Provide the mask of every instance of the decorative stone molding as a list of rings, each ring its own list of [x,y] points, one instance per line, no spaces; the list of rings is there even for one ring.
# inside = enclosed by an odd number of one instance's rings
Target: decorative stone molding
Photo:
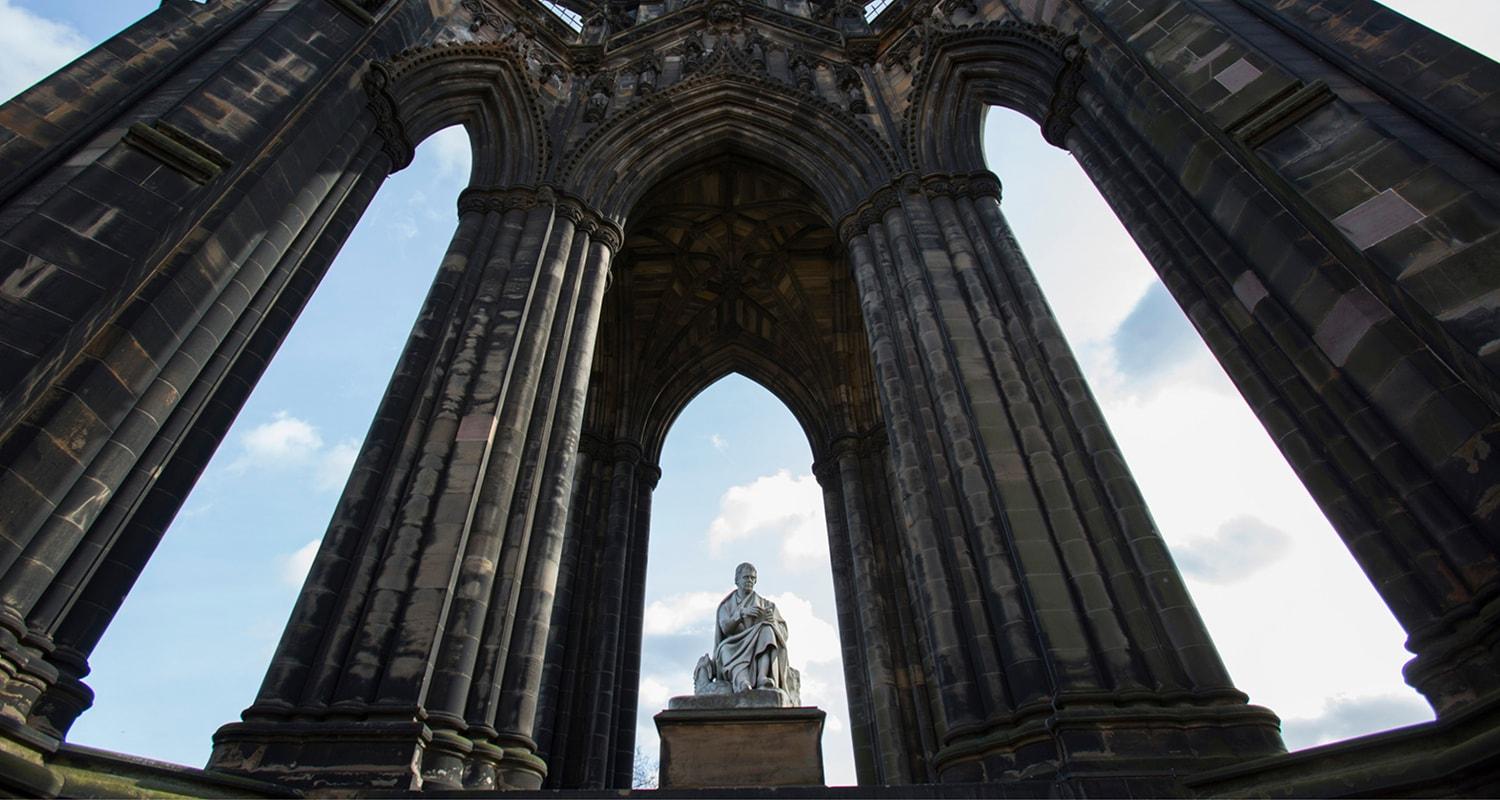
[[[919,195],[930,199],[938,197],[962,197],[975,198],[985,196],[994,197],[998,201],[1001,194],[1001,182],[991,171],[980,171],[967,174],[933,173],[923,176],[911,172],[903,173],[890,183],[875,190],[868,199],[843,217],[837,227],[840,241],[846,243],[855,237],[863,234],[872,226],[880,222],[887,212],[899,206],[901,195]]]
[[[1053,53],[1059,62],[1057,75],[1044,77],[1052,83],[1047,118],[1051,119],[1054,135],[1065,136],[1071,124],[1071,115],[1077,108],[1077,92],[1084,79],[1085,53],[1077,38],[1049,26],[1005,20],[955,27],[947,24],[931,26],[921,40],[912,39],[914,48],[921,48],[912,74],[913,88],[903,116],[903,139],[905,153],[911,164],[923,164],[922,136],[926,128],[921,116],[928,110],[929,97],[949,74],[938,70],[946,54],[957,48],[968,46],[1033,48]],[[1036,81],[1038,77],[1018,73],[1015,79]]]
[[[744,8],[740,0],[709,0],[709,2],[700,4],[704,18],[708,23],[716,27],[726,29],[739,24],[744,17]]]
[[[615,75],[611,72],[597,73],[590,79],[584,99],[583,119],[587,122],[597,123],[603,120],[608,113],[610,102],[614,95],[615,83]]]
[[[482,28],[487,26],[498,30],[500,26],[500,17],[494,12],[486,8],[481,0],[462,0],[461,7],[471,15],[471,23],[469,27],[470,32],[477,32]]]
[[[1315,81],[1309,84],[1298,85],[1276,95],[1252,109],[1238,119],[1226,126],[1226,131],[1253,149],[1263,145],[1278,134],[1338,98],[1323,81]]]
[[[370,10],[379,4],[370,0],[329,0],[335,7],[363,25],[369,25],[374,22],[374,18]]]
[[[409,166],[414,156],[414,148],[401,120],[397,104],[390,91],[392,80],[391,68],[386,63],[376,62],[371,64],[363,79],[363,87],[367,97],[367,107],[376,118],[376,131],[382,140],[382,150],[391,162],[391,173],[397,172]]]
[[[731,80],[778,95],[793,93],[798,102],[811,105],[819,113],[844,122],[850,135],[856,137],[882,155],[885,174],[895,174],[899,160],[895,148],[864,119],[849,112],[847,108],[829,102],[811,90],[800,91],[768,76],[756,75],[750,70],[739,48],[716,46],[688,75],[689,65],[685,54],[683,66],[685,77],[669,87],[636,98],[611,114],[565,154],[557,171],[558,183],[566,185],[577,172],[585,156],[598,141],[630,120],[653,115],[680,101],[680,97],[714,81]],[[863,96],[863,79],[852,69],[859,90]],[[698,38],[695,33],[685,41],[683,53]]]
[[[501,213],[516,209],[525,210],[541,206],[551,206],[559,217],[572,221],[576,227],[610,248],[612,252],[618,252],[623,242],[623,232],[616,222],[592,210],[580,199],[544,184],[537,186],[519,186],[503,188],[469,187],[460,194],[457,205],[459,214],[476,213]]]
[[[128,130],[123,141],[148,154],[199,184],[207,184],[231,166],[229,159],[212,147],[162,120],[158,120],[150,125],[135,122]]]
[[[850,36],[845,41],[845,54],[851,63],[861,67],[873,65],[876,61],[879,43],[879,37],[873,36]]]
[[[846,106],[849,113],[854,114],[863,114],[868,113],[869,108],[864,86],[864,81],[858,69],[843,64],[834,66],[839,90],[843,93]]]
[[[539,180],[552,156],[551,141],[546,128],[546,114],[540,102],[538,88],[529,75],[533,62],[543,74],[538,76],[542,83],[552,76],[544,72],[549,63],[543,58],[544,48],[518,28],[495,42],[452,42],[403,51],[387,62],[374,62],[364,79],[364,86],[386,142],[386,152],[393,155],[393,173],[409,164],[414,151],[400,118],[398,97],[405,98],[425,88],[406,80],[414,74],[427,69],[450,69],[465,70],[484,62],[503,64],[512,70],[521,84],[532,91],[497,93],[493,95],[513,100],[515,110],[529,132],[530,144],[536,148],[531,180]],[[404,155],[404,160],[397,160],[396,155]]]
[[[1056,81],[1048,113],[1042,124],[1042,136],[1051,144],[1062,149],[1067,149],[1066,138],[1073,126],[1072,116],[1080,107],[1079,92],[1086,78],[1086,52],[1075,37],[1065,45],[1062,52],[1065,64]]]

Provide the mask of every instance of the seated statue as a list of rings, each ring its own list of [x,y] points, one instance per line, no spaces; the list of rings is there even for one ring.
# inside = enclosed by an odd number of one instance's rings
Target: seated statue
[[[754,591],[758,575],[753,564],[743,563],[736,568],[735,581],[737,589],[726,596],[717,609],[714,650],[700,659],[694,673],[695,695],[733,694],[757,690],[775,692],[779,697],[778,705],[800,705],[800,674],[789,666],[787,652],[787,625],[775,605]]]

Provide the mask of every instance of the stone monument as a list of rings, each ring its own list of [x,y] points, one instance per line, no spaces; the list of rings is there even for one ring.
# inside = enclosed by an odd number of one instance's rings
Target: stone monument
[[[861,786],[975,785],[1033,779],[1044,796],[1500,795],[1500,270],[1500,65],[1369,0],[647,0],[165,0],[128,28],[0,108],[0,796],[121,796],[121,778],[160,788],[161,772],[65,741],[92,700],[93,652],[229,428],[314,292],[373,195],[439,130],[462,125],[473,154],[469,185],[455,200],[451,238],[258,693],[216,735],[208,769],[172,773],[211,792],[247,794],[245,780],[270,782],[267,792],[611,790],[631,785],[654,490],[666,435],[688,401],[727,373],[742,373],[785,403],[806,431],[825,512],[856,775]],[[983,156],[981,126],[991,105],[1024,114],[1046,141],[1069,152],[1107,200],[1408,635],[1405,679],[1432,704],[1435,721],[1289,756],[1275,715],[1235,688],[1015,235]],[[793,685],[777,683],[775,647],[764,661],[710,665],[701,702],[738,702],[735,667],[777,703],[747,708],[669,708],[667,715],[796,715]],[[755,622],[755,653],[779,631],[774,615]],[[785,776],[784,741],[733,749],[773,751]]]
[[[748,561],[735,568],[735,589],[722,600],[716,612],[713,650],[699,659],[694,671],[694,694],[671,698],[667,709],[654,717],[661,738],[660,787],[706,787],[823,785],[824,778],[821,742],[825,713],[820,709],[801,706],[799,672],[788,665],[788,625],[774,604],[754,591],[759,572]],[[759,742],[762,746],[746,747],[745,742]]]

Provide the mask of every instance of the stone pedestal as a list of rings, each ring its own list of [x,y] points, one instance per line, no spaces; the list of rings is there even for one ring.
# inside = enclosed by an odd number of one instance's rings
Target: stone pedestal
[[[826,713],[815,707],[763,708],[675,709],[664,711],[654,717],[661,741],[659,778],[661,788],[810,786],[825,785],[821,738]]]

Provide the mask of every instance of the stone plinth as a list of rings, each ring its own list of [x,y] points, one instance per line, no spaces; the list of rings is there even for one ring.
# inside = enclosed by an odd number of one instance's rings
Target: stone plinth
[[[821,739],[826,712],[814,707],[769,708],[670,709],[655,715],[660,741],[660,788],[810,786],[825,785]]]

